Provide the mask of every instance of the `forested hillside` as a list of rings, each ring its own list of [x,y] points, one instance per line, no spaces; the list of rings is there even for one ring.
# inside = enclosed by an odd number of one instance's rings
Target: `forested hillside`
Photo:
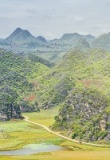
[[[0,75],[1,73],[0,81],[1,85],[0,92],[0,115],[1,119],[9,119],[15,117],[19,118],[21,116],[21,112],[27,111],[27,112],[40,110],[41,108],[46,109],[53,107],[59,106],[60,108],[59,115],[55,119],[56,121],[53,128],[66,130],[67,132],[71,132],[71,137],[78,139],[82,139],[88,141],[104,140],[108,141],[110,137],[110,53],[106,51],[97,49],[89,50],[85,52],[77,49],[69,52],[65,54],[63,58],[52,68],[53,64],[49,63],[48,61],[31,54],[31,55],[25,57],[21,54],[15,54],[11,52],[7,52],[3,50],[0,51]]]
[[[70,77],[74,79],[74,86],[72,87],[70,92],[68,92],[68,95],[65,100],[61,105],[62,106],[60,110],[59,115],[56,119],[56,123],[55,123],[54,127],[59,128],[65,129],[70,131],[71,129],[72,136],[73,138],[77,138],[82,139],[88,141],[93,141],[100,140],[105,139],[103,140],[109,141],[110,137],[110,62],[110,53],[98,50],[92,50],[86,55],[80,52],[75,53],[75,52],[71,53],[64,57],[62,64],[60,64],[60,72],[64,71],[64,69],[68,72]],[[63,64],[65,64],[65,67],[63,67]]]
[[[110,51],[110,33],[105,33],[107,34],[103,34],[101,35],[93,41],[92,46],[94,48],[98,48],[103,49],[109,51]]]
[[[44,73],[50,69],[46,66],[50,66],[51,64],[46,61],[35,56],[33,58],[32,54],[31,57],[27,58],[19,54],[15,54],[11,52],[7,52],[3,50],[0,50],[0,118],[3,119],[9,119],[13,117],[19,117],[21,114],[21,110],[24,111],[32,111],[37,110],[37,104],[36,99],[34,93],[35,89],[35,85],[33,79],[36,77],[40,76]]]
[[[55,125],[54,123],[54,128],[67,130],[72,132],[71,136],[74,138],[78,138],[86,140],[92,140],[90,141],[100,140],[104,139],[108,141],[110,137],[110,123],[109,125],[110,119],[110,53],[102,50],[95,49],[91,50],[87,53],[80,51],[72,51],[64,56],[62,60],[53,68],[51,72],[42,78],[42,90],[39,91],[39,95],[41,98],[40,104],[43,108],[47,108],[59,105],[60,107],[59,115],[55,118],[56,120]]]

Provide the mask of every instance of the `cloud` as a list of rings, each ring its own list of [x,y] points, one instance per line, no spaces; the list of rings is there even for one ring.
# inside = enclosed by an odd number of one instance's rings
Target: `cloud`
[[[76,21],[83,21],[84,19],[80,16],[75,16],[72,18]]]
[[[48,38],[46,39],[50,39],[50,40],[58,37],[54,34],[50,32],[47,32],[47,34],[46,32],[44,36]]]
[[[0,22],[1,26],[0,33],[0,37],[7,36],[16,28],[19,27],[23,28],[28,29],[35,35],[43,35],[47,37],[53,38],[60,37],[63,33],[68,32],[76,32],[91,33],[97,35],[99,35],[107,31],[108,33],[110,26],[110,17],[109,19],[110,11],[110,0],[18,0],[0,0]]]
[[[37,13],[37,9],[27,9],[26,11],[27,13],[36,14]]]

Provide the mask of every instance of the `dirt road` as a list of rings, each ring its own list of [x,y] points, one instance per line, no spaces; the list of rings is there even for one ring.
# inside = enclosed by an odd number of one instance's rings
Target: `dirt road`
[[[79,141],[72,139],[68,137],[64,136],[57,132],[53,131],[46,126],[35,122],[29,120],[29,118],[30,117],[24,116],[25,119],[23,120],[32,124],[34,124],[43,128],[50,133],[51,133],[60,137],[64,139],[68,140],[72,142],[79,143]],[[110,146],[97,144],[84,142],[81,142],[81,144],[84,144],[98,147],[105,147],[110,148]]]

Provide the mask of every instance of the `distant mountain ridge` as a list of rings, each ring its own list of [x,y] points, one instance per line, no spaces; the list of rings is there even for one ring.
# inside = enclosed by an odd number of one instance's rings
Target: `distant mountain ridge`
[[[37,39],[45,43],[47,43],[47,41],[44,37],[40,36],[39,36],[35,39]]]
[[[56,39],[51,42],[53,43],[66,45],[70,45],[74,46],[75,43],[80,39],[84,38],[87,42],[91,44],[94,40],[95,38],[95,37],[89,34],[90,35],[81,35],[77,33],[65,33],[67,34],[63,34],[63,35],[60,39]]]
[[[92,46],[94,48],[99,48],[104,49],[110,51],[110,32],[106,34],[104,34],[102,35],[97,38],[93,41]]]
[[[100,36],[97,38],[94,36],[90,34],[84,35],[77,33],[66,33],[61,36],[61,38],[57,39],[49,40],[49,41],[44,37],[40,35],[37,37],[32,35],[28,30],[24,30],[20,28],[17,28],[11,35],[4,39],[0,39],[0,48],[13,51],[16,53],[33,53],[36,55],[51,61],[51,62],[55,62],[61,58],[67,51],[72,49],[73,50],[78,49],[76,50],[86,51],[90,49],[95,49],[93,48],[108,50],[106,51],[110,51],[110,33],[104,34]]]
[[[17,28],[10,36],[14,36],[20,33],[21,32],[22,33],[26,33],[24,34],[28,36],[32,36],[32,34],[27,30],[22,30],[21,28]],[[33,37],[34,37],[34,36],[33,35]]]
[[[83,50],[81,51],[86,50],[90,49],[90,46],[86,39],[82,38],[83,39],[79,39],[75,44],[74,49],[79,50]]]
[[[22,46],[26,45],[30,47],[30,48],[34,46],[34,47],[38,47],[42,45],[42,43],[45,43],[39,39],[36,39],[28,30],[24,30],[20,28],[17,28],[11,35],[7,37],[4,41],[6,44],[11,44],[12,47],[13,43],[15,45],[16,44],[17,45],[21,45],[22,43]]]

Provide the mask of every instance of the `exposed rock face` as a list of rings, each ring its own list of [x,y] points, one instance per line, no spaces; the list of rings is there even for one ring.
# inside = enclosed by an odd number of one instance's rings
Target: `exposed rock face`
[[[94,92],[86,93],[86,91],[82,92],[84,93],[79,93],[75,91],[72,92],[74,93],[70,92],[70,93],[68,96],[64,105],[60,111],[58,117],[56,117],[56,122],[54,126],[60,127],[60,128],[69,130],[71,129],[73,133],[73,138],[77,138],[79,137],[84,140],[87,141],[92,141],[101,140],[103,139],[108,141],[109,138],[110,140],[110,117],[109,113],[106,112],[107,104],[106,100],[97,93]],[[96,97],[97,94],[97,99]]]
[[[5,114],[1,111],[0,114],[0,121],[6,121],[7,119],[7,115]]]
[[[22,119],[23,118],[20,111],[20,109],[18,106],[17,108],[13,107],[11,111],[10,107],[9,109],[1,109],[0,112],[0,121],[7,121],[11,119]]]
[[[106,120],[100,120],[100,129],[101,131],[105,131],[106,130],[107,122]]]

